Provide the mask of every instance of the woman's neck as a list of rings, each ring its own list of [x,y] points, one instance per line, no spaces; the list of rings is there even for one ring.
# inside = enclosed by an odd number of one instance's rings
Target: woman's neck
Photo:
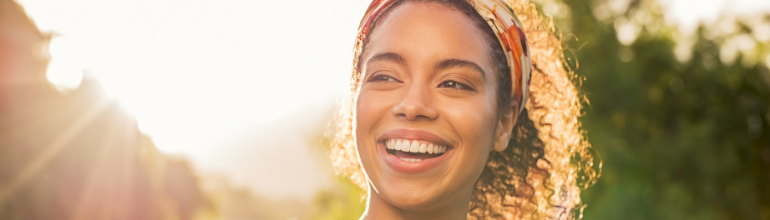
[[[367,199],[366,210],[360,219],[361,220],[404,220],[423,219],[428,220],[432,219],[461,220],[465,220],[467,213],[470,200],[470,195],[467,196],[467,199],[463,199],[463,201],[451,202],[436,208],[425,210],[407,210],[394,206],[380,196],[370,188]]]

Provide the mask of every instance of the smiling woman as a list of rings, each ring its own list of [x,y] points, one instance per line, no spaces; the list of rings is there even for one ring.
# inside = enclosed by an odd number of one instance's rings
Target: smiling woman
[[[496,0],[375,0],[370,6],[361,23],[355,50],[353,74],[351,78],[351,100],[341,111],[341,118],[332,153],[332,159],[339,172],[349,176],[368,192],[366,210],[361,219],[525,219],[546,217],[560,219],[579,218],[580,186],[585,186],[597,178],[590,149],[577,120],[581,108],[577,90],[572,81],[574,74],[564,68],[561,44],[544,18],[537,13],[533,3],[524,1],[507,4]],[[524,19],[519,21],[514,10]]]

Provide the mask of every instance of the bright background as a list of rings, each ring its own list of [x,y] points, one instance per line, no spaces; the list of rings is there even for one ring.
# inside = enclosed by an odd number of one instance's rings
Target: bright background
[[[25,0],[19,2],[42,31],[56,33],[50,45],[51,61],[48,72],[48,79],[63,89],[78,87],[84,72],[99,80],[108,94],[116,98],[137,118],[141,132],[149,135],[160,150],[166,153],[183,155],[205,170],[223,172],[242,184],[250,185],[262,192],[276,196],[292,195],[309,196],[329,175],[307,161],[314,159],[307,151],[308,135],[326,122],[337,100],[346,91],[352,58],[352,47],[359,19],[369,3],[349,0],[288,2],[280,1],[113,1],[79,0],[69,1]],[[293,164],[296,169],[275,170],[271,167],[286,167],[279,164]]]

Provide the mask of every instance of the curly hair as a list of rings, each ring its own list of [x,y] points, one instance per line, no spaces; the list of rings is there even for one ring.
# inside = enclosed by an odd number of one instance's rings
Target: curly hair
[[[519,115],[508,146],[503,152],[491,151],[485,167],[476,183],[469,206],[467,219],[578,219],[582,210],[579,193],[584,188],[595,182],[600,174],[601,162],[595,163],[593,153],[578,120],[581,113],[583,99],[576,85],[578,78],[565,62],[562,41],[557,36],[552,21],[538,12],[534,3],[527,0],[514,1],[508,0],[508,4],[516,11],[530,44],[533,70],[530,87],[530,97],[526,104],[526,109]],[[337,130],[331,145],[331,159],[338,175],[347,176],[365,190],[367,183],[355,147],[353,128],[356,98],[362,76],[359,59],[363,52],[367,42],[358,40],[355,45],[350,94],[338,112],[336,123]],[[506,59],[495,36],[486,23],[465,0],[416,0],[439,3],[464,13],[484,31],[498,80],[498,106],[507,106],[511,101],[510,92],[511,82]],[[395,8],[404,1],[399,1],[387,10]],[[382,17],[386,16],[389,11],[384,11]]]

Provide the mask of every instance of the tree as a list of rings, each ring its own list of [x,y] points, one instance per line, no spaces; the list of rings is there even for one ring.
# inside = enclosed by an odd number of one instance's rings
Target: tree
[[[612,10],[609,2],[579,0],[563,2],[570,8],[571,16],[558,21],[576,40],[565,38],[574,55],[576,73],[583,79],[581,88],[589,101],[581,120],[591,143],[603,160],[603,172],[597,183],[583,192],[582,198],[587,207],[584,213],[585,219],[770,219],[770,118],[768,102],[770,98],[770,71],[761,58],[767,56],[768,41],[762,42],[753,31],[761,25],[770,26],[770,16],[766,15],[760,23],[748,24],[753,17],[726,19],[722,22],[732,22],[738,29],[725,31],[716,26],[701,26],[691,38],[694,43],[691,48],[680,49],[686,40],[676,28],[666,26],[656,2],[651,0],[633,0],[622,10]],[[731,43],[736,36],[750,41],[755,47],[736,53],[733,49],[734,59],[729,56]],[[617,39],[626,40],[629,31],[636,36],[629,42],[622,43]]]

